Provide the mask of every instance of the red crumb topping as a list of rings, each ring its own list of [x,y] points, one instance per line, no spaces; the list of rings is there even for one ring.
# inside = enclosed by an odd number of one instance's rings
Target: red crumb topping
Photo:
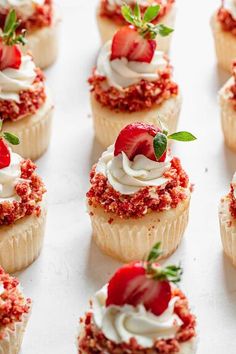
[[[26,19],[21,19],[19,15],[18,17],[20,21],[20,25],[17,30],[17,31],[21,31],[22,29],[26,29],[27,31],[31,31],[36,30],[40,28],[46,27],[51,25],[53,17],[53,4],[52,0],[45,0],[44,4],[42,5],[36,5],[36,9],[34,13],[28,18]],[[7,11],[4,11],[4,9],[0,9],[1,10],[0,19],[0,27],[3,28],[5,23],[6,17],[8,13]]]
[[[217,18],[220,23],[223,30],[229,32],[230,32],[234,35],[236,35],[236,21],[228,10],[224,8],[224,1],[222,1],[222,5],[217,14]]]
[[[24,90],[19,93],[20,101],[21,102],[17,102],[12,100],[0,100],[0,118],[3,120],[9,119],[12,120],[16,120],[21,119],[33,114],[45,103],[46,99],[46,95],[44,81],[45,80],[43,72],[38,68],[36,68],[37,75],[31,89],[27,90]]]
[[[13,223],[19,219],[25,216],[34,215],[39,216],[41,211],[40,204],[38,203],[42,201],[43,195],[46,191],[45,187],[40,177],[35,173],[36,165],[30,160],[23,160],[21,163],[21,179],[15,187],[16,194],[20,197],[20,201],[11,201],[13,202],[6,201],[0,203],[0,225],[9,225]]]
[[[229,99],[232,103],[234,107],[235,111],[236,109],[236,61],[234,61],[233,64],[233,70],[232,70],[234,81],[232,85],[228,87],[227,88],[227,93],[229,93]]]
[[[100,16],[105,17],[111,20],[119,25],[124,25],[127,23],[121,13],[121,7],[117,5],[115,5],[111,9],[111,5],[109,5],[109,1],[107,0],[101,0],[100,11]],[[165,4],[163,4],[163,0],[154,0],[152,4],[160,4],[161,8],[157,18],[152,22],[157,23],[169,12],[173,5],[175,1],[176,0],[167,0]],[[150,1],[147,1],[147,5],[144,6],[140,5],[140,9],[142,14],[144,14],[145,10],[150,6]],[[135,3],[135,1],[134,0],[134,5],[130,7],[134,7]]]
[[[229,195],[228,193],[229,201],[230,201],[229,208],[232,218],[236,219],[236,200],[234,196],[234,193],[235,185],[231,184],[230,191]]]
[[[121,92],[116,87],[110,87],[105,77],[96,74],[96,70],[94,70],[93,75],[89,79],[89,83],[91,86],[91,92],[93,92],[97,101],[102,105],[114,110],[121,112],[137,112],[151,107],[154,105],[159,105],[169,98],[178,94],[178,85],[172,81],[172,68],[169,64],[166,69],[160,72],[158,80],[154,81],[141,80],[138,84],[132,85],[126,88]]]
[[[93,168],[90,175],[91,187],[87,194],[88,201],[89,205],[95,207],[99,206],[103,208],[105,212],[113,213],[122,218],[139,218],[152,211],[159,212],[172,208],[176,208],[180,202],[186,199],[187,197],[185,189],[189,187],[189,179],[185,171],[183,170],[179,158],[174,157],[171,162],[171,168],[162,176],[170,179],[165,186],[157,187],[145,187],[141,189],[136,193],[132,195],[123,195],[115,190],[110,184],[104,175],[95,172],[96,165]]]
[[[84,354],[82,353],[91,354],[105,353],[114,354],[148,354],[152,353],[163,354],[172,354],[179,353],[181,348],[181,344],[190,340],[196,337],[196,320],[195,315],[191,314],[187,298],[185,296],[178,288],[172,290],[172,297],[179,297],[179,300],[176,302],[174,311],[179,317],[182,320],[183,324],[173,339],[165,340],[157,340],[154,344],[152,348],[145,348],[139,345],[133,337],[129,343],[124,343],[118,344],[107,339],[100,329],[99,330],[93,322],[92,312],[86,313],[85,318],[81,322],[84,326],[84,334],[78,340],[79,350],[79,354]]]
[[[1,266],[0,269],[0,284],[2,284],[4,288],[4,292],[0,296],[0,340],[4,338],[6,328],[10,328],[14,330],[14,324],[23,320],[24,315],[30,312],[31,303],[31,299],[25,299],[20,291],[18,287],[19,282],[16,278],[12,277],[4,272]]]

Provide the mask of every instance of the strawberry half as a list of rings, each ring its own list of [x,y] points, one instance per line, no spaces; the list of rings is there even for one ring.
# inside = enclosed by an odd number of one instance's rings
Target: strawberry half
[[[115,143],[114,155],[117,156],[123,151],[132,162],[135,156],[141,154],[154,161],[157,161],[153,145],[153,140],[157,133],[161,131],[160,129],[151,125],[142,123],[134,123],[129,125],[122,129]],[[158,161],[160,162],[164,162],[166,158],[167,152],[165,152]]]
[[[106,306],[114,305],[121,306],[126,304],[134,306],[141,304],[149,311],[158,316],[162,314],[168,307],[171,297],[171,286],[168,280],[157,280],[147,275],[143,262],[136,262],[124,266],[117,271],[110,281],[108,287],[108,294],[106,304]]]
[[[131,61],[145,62],[149,63],[152,61],[156,47],[156,40],[146,39],[142,37],[133,25],[123,27],[114,35],[112,43],[111,54],[111,60],[119,59],[124,57]]]
[[[19,46],[17,45],[8,46],[1,41],[0,44],[0,70],[3,70],[8,68],[19,69],[20,66],[22,61],[22,54]]]
[[[4,139],[0,139],[0,169],[2,169],[9,166],[10,164],[10,152],[8,146],[3,140]]]

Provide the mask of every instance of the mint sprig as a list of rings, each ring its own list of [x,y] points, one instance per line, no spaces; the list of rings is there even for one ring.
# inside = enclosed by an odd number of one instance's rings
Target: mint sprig
[[[156,158],[158,160],[161,158],[166,151],[168,146],[168,139],[173,140],[184,142],[188,142],[193,141],[197,139],[193,134],[186,131],[182,131],[178,132],[168,135],[168,131],[166,130],[161,131],[163,132],[158,132],[154,138],[153,142],[153,146]]]
[[[16,12],[13,8],[8,14],[6,18],[4,27],[3,29],[2,38],[5,44],[11,46],[16,44],[20,44],[25,45],[26,41],[25,37],[26,31],[24,30],[23,29],[19,35],[16,34],[16,30],[19,26],[20,23],[17,21],[17,17]]]
[[[162,36],[167,36],[173,32],[174,30],[168,27],[163,24],[156,24],[156,25],[151,22],[157,17],[160,11],[160,5],[153,5],[147,8],[143,16],[141,14],[140,8],[137,2],[133,10],[126,4],[122,5],[121,12],[126,21],[136,27],[140,34],[145,38],[151,39],[155,39],[158,34]]]
[[[169,265],[165,267],[157,266],[156,263],[161,255],[162,254],[161,247],[161,243],[159,242],[155,244],[150,253],[147,259],[146,271],[147,271],[148,276],[156,280],[163,281],[167,280],[168,281],[176,284],[180,282],[181,281],[181,277],[183,273],[183,270],[181,266],[171,265]]]
[[[13,145],[19,145],[20,143],[20,139],[15,135],[9,132],[3,131],[2,130],[3,124],[3,120],[0,119],[0,139],[4,139],[3,138],[8,142]]]

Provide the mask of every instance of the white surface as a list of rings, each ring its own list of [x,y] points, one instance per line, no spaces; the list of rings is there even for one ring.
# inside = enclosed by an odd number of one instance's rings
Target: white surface
[[[87,308],[89,297],[108,280],[118,264],[107,257],[103,256],[91,241],[91,229],[85,206],[85,193],[89,185],[88,175],[91,166],[102,151],[93,139],[92,125],[86,80],[89,75],[99,47],[99,40],[94,18],[96,0],[61,0],[63,19],[61,35],[61,53],[57,64],[47,72],[48,81],[55,98],[56,110],[52,143],[49,151],[39,162],[39,173],[44,177],[49,193],[49,213],[44,248],[40,258],[30,267],[19,275],[26,294],[34,299],[33,311],[22,349],[22,354],[76,354],[75,341],[79,318]],[[198,353],[236,354],[236,271],[222,254],[217,216],[217,208],[220,197],[228,191],[231,178],[236,167],[236,157],[224,147],[220,126],[216,93],[227,76],[220,77],[215,64],[215,58],[209,20],[211,14],[220,1],[208,0],[191,1],[187,0],[178,0],[179,8],[174,41],[171,54],[175,69],[176,76],[183,92],[184,104],[179,128],[189,130],[198,135],[198,141],[194,143],[176,145],[174,151],[182,157],[182,162],[196,186],[192,199],[190,223],[183,242],[175,254],[169,261],[181,261],[185,269],[182,285],[189,297],[194,311],[198,317],[200,340]]]

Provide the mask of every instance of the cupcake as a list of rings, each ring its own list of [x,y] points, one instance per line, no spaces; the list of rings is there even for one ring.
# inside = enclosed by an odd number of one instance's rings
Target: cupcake
[[[236,173],[234,174],[230,189],[229,194],[222,198],[220,203],[219,210],[219,215],[220,229],[223,248],[225,253],[230,259],[234,266],[236,266]]]
[[[52,101],[48,92],[45,87],[44,76],[41,69],[37,68],[31,56],[23,54],[18,44],[25,42],[23,34],[16,35],[14,31],[17,25],[16,18],[16,14],[13,9],[7,17],[5,27],[0,39],[0,116],[3,121],[4,130],[9,130],[18,136],[21,140],[21,144],[15,147],[14,151],[23,157],[34,160],[40,157],[46,150],[50,141],[53,106]]]
[[[17,354],[19,353],[24,334],[29,317],[31,308],[31,300],[25,298],[19,285],[19,281],[6,273],[4,271],[2,267],[0,267],[0,354]]]
[[[20,23],[18,29],[19,33],[23,29],[27,31],[26,38],[27,36],[27,43],[24,49],[26,54],[29,49],[32,54],[36,65],[42,68],[46,68],[55,62],[58,54],[58,29],[59,19],[55,12],[54,6],[52,0],[29,0],[25,1],[15,0],[0,0],[0,27],[4,28],[5,20],[11,8],[15,10]]]
[[[47,211],[45,197],[46,189],[41,179],[35,172],[36,167],[31,160],[26,160],[11,150],[4,140],[7,140],[13,144],[19,143],[18,138],[8,132],[1,132],[0,139],[0,264],[8,273],[12,273],[22,270],[31,264],[39,255],[43,241]]]
[[[214,37],[215,43],[216,53],[219,66],[228,71],[231,71],[232,62],[236,57],[236,0],[222,0],[222,4],[220,8],[213,16],[211,20],[211,25]]]
[[[105,286],[95,294],[94,298],[91,302],[91,308],[81,320],[81,332],[78,339],[78,354],[104,353],[111,354],[115,353],[120,354],[156,354],[196,354],[196,320],[190,309],[186,296],[176,285],[180,280],[182,271],[180,267],[173,265],[163,267],[157,263],[157,257],[160,253],[158,244],[150,254],[147,261],[138,261],[125,265],[119,269]]]
[[[233,67],[233,76],[228,80],[219,93],[219,98],[221,114],[222,127],[225,141],[225,144],[232,150],[236,152],[236,62],[234,62]]]
[[[97,63],[97,66],[89,80],[91,87],[91,102],[95,133],[97,140],[105,147],[113,144],[120,130],[128,124],[136,122],[141,122],[159,125],[160,119],[170,132],[175,132],[181,107],[181,96],[179,92],[178,85],[173,81],[172,72],[168,57],[162,52],[157,49],[157,44],[154,39],[157,33],[164,35],[168,34],[171,30],[161,25],[154,26],[150,23],[147,23],[147,18],[141,19],[131,12],[132,16],[128,15],[131,10],[124,5],[123,12],[127,19],[131,18],[132,25],[122,27],[114,36],[112,42],[107,42],[100,52]],[[149,15],[149,21],[153,17]]]
[[[124,3],[124,1],[120,0],[100,0],[99,6],[97,12],[97,21],[102,43],[104,43],[111,39],[114,35],[122,26],[126,25],[126,22],[122,14],[122,6]],[[166,24],[166,26],[173,27],[175,22],[176,13],[175,0],[139,0],[138,3],[140,7],[141,14],[143,15],[149,6],[155,7],[158,6],[159,10],[158,14],[153,18],[152,23],[155,24],[162,22]],[[158,34],[157,39],[159,46],[160,50],[167,52],[169,51],[171,39],[171,36],[167,37],[163,37]],[[133,9],[135,8],[136,0],[127,0],[125,3],[127,4]]]
[[[120,133],[114,145],[109,147],[92,169],[90,176],[90,189],[87,194],[88,209],[91,219],[94,240],[100,249],[108,255],[124,262],[145,258],[154,243],[161,241],[163,248],[163,257],[167,257],[175,251],[181,240],[188,222],[189,208],[192,187],[189,182],[189,178],[181,165],[180,160],[176,157],[172,157],[171,152],[167,148],[167,140],[172,139],[186,141],[195,140],[194,136],[186,132],[181,132],[170,135],[160,129],[153,126],[141,123],[134,123],[124,128]]]

